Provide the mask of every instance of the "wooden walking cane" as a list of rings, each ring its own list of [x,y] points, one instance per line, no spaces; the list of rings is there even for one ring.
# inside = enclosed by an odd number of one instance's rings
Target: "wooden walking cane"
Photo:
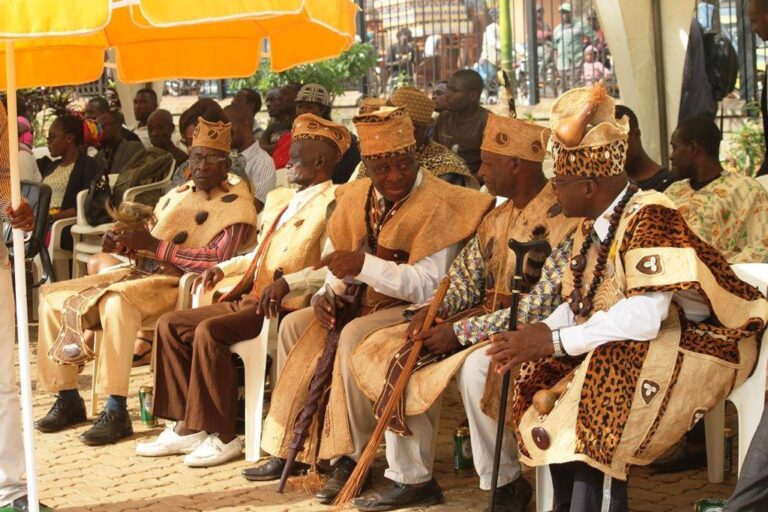
[[[375,459],[378,446],[385,432],[397,405],[404,394],[407,383],[419,357],[423,344],[422,340],[415,340],[401,372],[397,379],[390,396],[381,414],[375,429],[365,448],[355,468],[344,486],[332,504],[338,506],[346,504],[358,495],[363,485],[368,472]],[[421,327],[421,332],[431,327],[437,315],[438,310],[449,288],[450,282],[449,277],[444,277],[437,290]]]
[[[355,287],[351,300],[346,300],[343,307],[338,307],[336,295],[332,293],[332,299],[335,309],[335,322],[333,328],[328,331],[323,349],[310,382],[308,395],[302,410],[294,422],[293,437],[279,483],[277,492],[281,494],[290,475],[298,453],[302,451],[314,419],[317,415],[319,425],[322,425],[333,375],[333,368],[341,332],[345,325],[357,317],[360,307],[362,296],[365,291],[366,285],[350,285]]]
[[[534,251],[546,255],[551,252],[551,245],[545,240],[533,240],[525,243],[510,239],[509,246],[516,256],[514,276],[512,282],[512,294],[508,330],[513,331],[517,330],[517,318],[520,297],[523,281],[523,271],[524,261],[527,254]],[[507,370],[503,375],[499,408],[498,419],[489,502],[489,512],[494,512],[501,452],[506,420],[507,401],[511,379],[511,370]]]

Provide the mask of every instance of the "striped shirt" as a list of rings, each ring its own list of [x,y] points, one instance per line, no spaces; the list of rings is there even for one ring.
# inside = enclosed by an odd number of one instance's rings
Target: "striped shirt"
[[[271,156],[259,146],[258,142],[255,142],[240,153],[245,159],[245,172],[250,179],[253,185],[254,197],[264,204],[268,193],[276,187],[276,178],[275,165]]]
[[[214,237],[205,247],[195,248],[185,248],[171,242],[161,241],[156,251],[156,256],[160,260],[174,265],[183,271],[201,273],[205,270],[210,269],[218,263],[228,260],[233,257],[244,243],[253,227],[247,224],[238,223],[229,226]]]

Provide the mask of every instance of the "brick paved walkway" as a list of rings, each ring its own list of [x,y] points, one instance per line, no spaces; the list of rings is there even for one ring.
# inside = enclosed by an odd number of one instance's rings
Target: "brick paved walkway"
[[[98,448],[88,447],[80,443],[77,438],[88,426],[84,425],[65,432],[47,435],[36,433],[40,490],[43,502],[65,512],[86,511],[236,511],[259,510],[276,512],[288,511],[333,510],[317,503],[306,491],[293,487],[283,495],[275,494],[275,483],[254,484],[241,479],[240,471],[251,464],[241,460],[210,469],[192,469],[182,465],[181,458],[171,457],[150,459],[134,456],[135,442],[157,436],[161,428],[147,429],[138,419],[138,386],[152,383],[148,367],[134,370],[129,404],[134,422],[135,436],[116,445]],[[707,484],[705,471],[692,471],[671,475],[651,475],[641,467],[635,471],[630,482],[630,499],[633,512],[672,512],[692,510],[694,501],[702,497],[728,496],[733,488],[733,481],[717,485]],[[477,489],[478,478],[457,478],[452,471],[452,431],[464,418],[457,390],[453,387],[444,401],[435,473],[445,493],[446,503],[430,510],[451,511],[484,510],[488,494]],[[34,401],[35,418],[44,415],[54,400],[51,396],[36,393]],[[80,388],[88,406],[92,367],[88,366],[80,378]],[[376,467],[377,482],[381,482],[384,462],[380,459]],[[533,483],[533,471],[526,471],[526,477]],[[532,503],[528,510],[536,510]]]

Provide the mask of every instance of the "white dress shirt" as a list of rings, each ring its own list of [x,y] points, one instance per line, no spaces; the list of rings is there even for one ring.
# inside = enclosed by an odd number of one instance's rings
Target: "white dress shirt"
[[[365,254],[362,270],[357,276],[352,276],[356,282],[365,283],[379,293],[411,303],[421,303],[430,298],[439,284],[440,279],[447,273],[451,263],[458,252],[459,244],[457,243],[442,249],[411,264],[399,263],[388,261],[371,254]],[[336,278],[332,273],[328,272],[324,283],[338,295],[342,294],[346,285],[344,280]],[[328,238],[323,254],[331,254],[335,249],[332,242]],[[412,190],[416,189],[422,183],[422,175],[420,170]],[[383,196],[374,188],[375,198],[379,201],[383,201]],[[321,289],[318,294],[325,291]]]
[[[560,335],[564,350],[569,354],[574,356],[584,354],[605,343],[628,340],[647,341],[654,339],[658,334],[662,322],[666,319],[671,301],[676,302],[683,310],[687,319],[694,321],[702,321],[711,315],[705,299],[695,290],[669,292],[650,292],[625,298],[619,301],[606,311],[595,312],[586,323],[578,325],[568,303],[561,304],[544,322],[551,330],[560,329]],[[601,241],[606,239],[613,209],[625,194],[626,187],[603,214],[596,219],[593,228]],[[591,282],[591,277],[585,275],[583,280],[587,283]]]
[[[276,176],[274,162],[271,156],[259,146],[258,142],[254,142],[252,145],[240,152],[240,153],[246,160],[245,171],[253,184],[254,188],[254,197],[264,204],[268,193],[276,187]]]

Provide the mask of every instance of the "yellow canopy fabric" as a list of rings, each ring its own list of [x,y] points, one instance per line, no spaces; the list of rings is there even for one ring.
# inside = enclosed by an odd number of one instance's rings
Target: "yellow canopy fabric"
[[[106,49],[114,48],[119,80],[134,83],[170,78],[227,78],[249,76],[257,70],[261,55],[261,43],[264,38],[270,39],[270,58],[273,71],[281,71],[299,64],[330,58],[347,49],[354,40],[356,5],[350,0],[131,0],[113,4],[108,0],[0,0],[0,38],[16,39],[16,79],[18,88],[82,84],[98,79],[103,71]],[[5,66],[5,48],[0,45],[0,66]],[[6,78],[3,73],[0,77],[0,89],[6,89]]]

